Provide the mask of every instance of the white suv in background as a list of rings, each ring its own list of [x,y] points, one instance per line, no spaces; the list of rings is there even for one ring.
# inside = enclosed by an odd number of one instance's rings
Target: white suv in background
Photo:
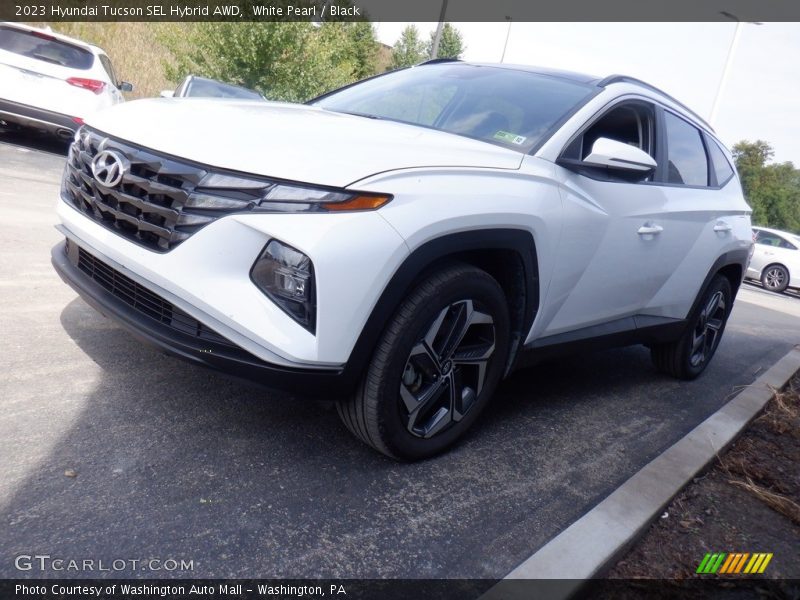
[[[752,247],[750,214],[729,154],[703,120],[665,93],[627,76],[596,77],[525,67],[438,61],[364,80],[302,105],[250,101],[157,99],[127,103],[91,118],[77,136],[68,157],[58,209],[65,240],[53,249],[54,268],[84,299],[143,339],[191,361],[275,386],[312,392],[337,400],[340,417],[357,437],[388,456],[408,460],[430,456],[453,444],[478,418],[501,380],[524,361],[578,348],[646,343],[659,370],[680,378],[693,379],[706,368],[719,343]]]
[[[0,122],[37,129],[69,140],[86,118],[98,110],[124,101],[121,91],[132,91],[132,84],[118,81],[109,58],[101,49],[72,38],[54,33],[48,30],[35,28],[16,23],[0,22]]]

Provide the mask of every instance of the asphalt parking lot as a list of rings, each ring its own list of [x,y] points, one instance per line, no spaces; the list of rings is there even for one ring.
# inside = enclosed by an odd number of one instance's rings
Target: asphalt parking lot
[[[148,577],[331,577],[500,578],[720,406],[800,341],[800,297],[771,295],[752,285],[742,289],[715,361],[700,380],[686,384],[655,374],[646,349],[637,347],[563,359],[515,374],[499,391],[482,425],[450,454],[418,464],[395,464],[358,443],[343,427],[331,407],[284,394],[272,394],[167,357],[138,342],[87,306],[59,279],[50,266],[50,247],[59,241],[54,212],[63,160],[58,147],[0,137],[0,318],[4,351],[0,356],[0,577],[143,575],[130,567],[117,572],[17,571],[13,560],[20,554],[43,554],[75,560],[192,560],[192,572],[147,572]]]

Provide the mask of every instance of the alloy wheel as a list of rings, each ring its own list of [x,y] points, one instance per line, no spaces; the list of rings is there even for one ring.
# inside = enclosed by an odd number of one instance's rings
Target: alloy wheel
[[[406,361],[400,384],[400,408],[405,418],[408,431],[416,437],[430,438],[463,419],[475,403],[483,388],[489,362],[495,350],[495,324],[491,315],[477,307],[471,299],[455,301],[441,311],[412,349]]]
[[[694,368],[703,363],[712,355],[724,324],[726,308],[725,296],[722,291],[718,291],[713,294],[704,307],[700,314],[691,339],[690,363]]]
[[[786,275],[784,269],[777,267],[771,267],[766,273],[764,279],[764,286],[771,290],[781,290],[785,287]]]

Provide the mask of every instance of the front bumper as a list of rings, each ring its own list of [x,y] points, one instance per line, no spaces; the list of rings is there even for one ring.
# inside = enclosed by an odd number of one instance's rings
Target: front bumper
[[[71,241],[62,241],[52,249],[51,261],[59,276],[89,304],[104,315],[118,323],[139,339],[163,350],[169,354],[200,365],[273,388],[283,389],[332,398],[348,393],[353,385],[350,377],[342,377],[342,369],[297,369],[271,364],[261,360],[195,321],[198,325],[194,328],[186,326],[192,323],[191,318],[166,301],[90,254]],[[188,318],[176,324],[178,312]]]
[[[57,227],[66,236],[102,260],[207,325],[226,338],[264,362],[294,369],[342,369],[348,362],[378,295],[408,251],[398,234],[375,211],[341,214],[232,214],[207,225],[169,252],[157,253],[132,242],[100,224],[60,199],[57,210],[62,224]],[[268,298],[250,279],[250,269],[270,239],[279,239],[311,257],[315,270],[317,307],[316,335],[305,329]]]

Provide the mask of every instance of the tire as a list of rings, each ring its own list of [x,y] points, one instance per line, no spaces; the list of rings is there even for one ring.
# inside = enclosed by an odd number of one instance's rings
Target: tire
[[[783,265],[777,264],[772,264],[763,269],[761,276],[761,282],[763,287],[768,290],[777,293],[781,293],[788,287],[790,276],[788,270]]]
[[[418,460],[438,454],[450,446],[466,432],[476,420],[494,392],[503,374],[509,351],[509,317],[506,299],[497,281],[484,271],[465,264],[455,263],[432,274],[419,284],[403,302],[384,329],[358,390],[352,397],[337,403],[337,410],[346,427],[359,439],[385,455],[398,460]]]
[[[696,378],[702,373],[711,361],[723,335],[726,323],[732,307],[733,297],[731,285],[726,277],[717,274],[712,280],[689,319],[689,324],[683,334],[677,341],[651,346],[651,357],[655,366],[659,371],[680,379],[689,380]]]

